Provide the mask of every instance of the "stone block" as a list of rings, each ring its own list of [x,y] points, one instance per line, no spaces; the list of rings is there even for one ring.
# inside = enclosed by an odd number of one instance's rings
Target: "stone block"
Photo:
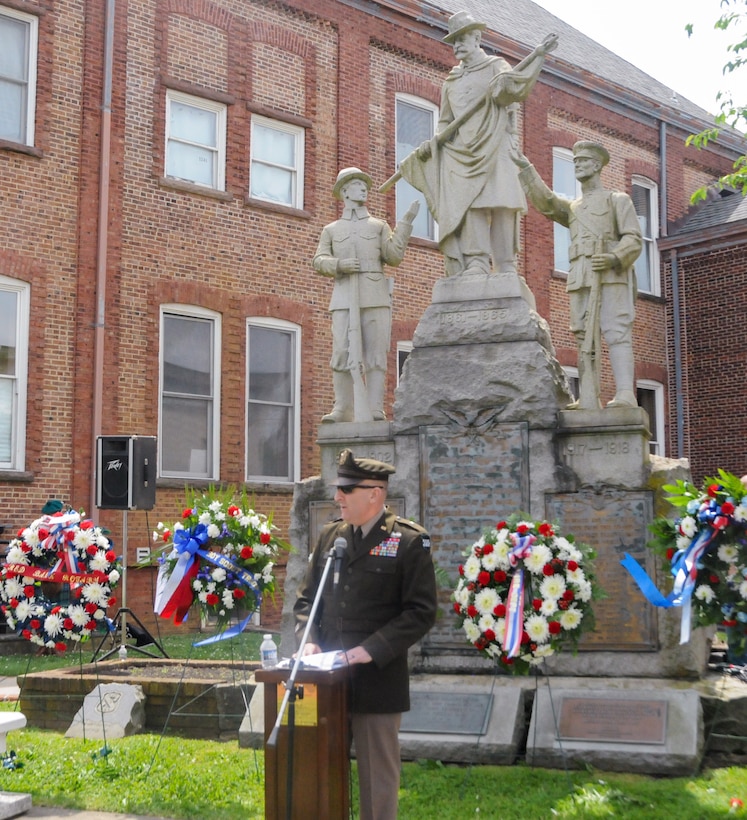
[[[141,686],[115,683],[106,683],[97,685],[85,698],[82,706],[76,714],[65,735],[67,737],[83,737],[89,739],[112,739],[125,737],[142,731],[145,724],[145,695]]]
[[[32,807],[32,798],[30,794],[21,793],[17,793],[2,791],[0,794],[0,820],[6,820],[6,818],[13,818],[28,812]]]

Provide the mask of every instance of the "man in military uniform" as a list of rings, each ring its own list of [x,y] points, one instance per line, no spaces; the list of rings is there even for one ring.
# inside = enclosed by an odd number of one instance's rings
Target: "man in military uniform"
[[[579,398],[570,408],[600,409],[599,373],[602,335],[607,343],[616,387],[615,397],[607,405],[611,407],[636,407],[637,403],[634,387],[634,362],[632,344],[632,328],[635,316],[636,280],[633,266],[642,249],[640,226],[631,198],[625,193],[608,191],[601,185],[601,170],[609,161],[609,154],[602,145],[589,141],[578,141],[573,148],[575,176],[581,184],[582,196],[574,201],[557,195],[547,187],[527,158],[517,150],[512,151],[512,159],[521,168],[520,179],[531,202],[544,215],[569,228],[571,237],[570,264],[567,286],[570,302],[571,330],[575,336],[578,350]]]
[[[396,819],[400,769],[400,752],[398,734],[402,712],[410,709],[409,692],[408,649],[428,632],[435,622],[437,605],[435,576],[428,533],[419,525],[395,515],[385,507],[388,477],[396,470],[390,464],[366,458],[355,458],[351,450],[343,450],[338,463],[335,499],[340,508],[341,518],[324,526],[294,606],[298,636],[304,632],[325,564],[336,539],[343,537],[347,544],[341,563],[338,585],[329,573],[316,618],[304,654],[340,649],[343,662],[349,665],[351,724],[358,766],[361,820],[391,820]]]
[[[331,362],[335,400],[334,409],[322,418],[323,422],[386,420],[383,408],[386,370],[391,331],[392,279],[383,273],[384,263],[396,267],[402,262],[419,204],[415,201],[393,232],[385,221],[370,216],[366,203],[372,180],[367,174],[354,166],[340,171],[333,189],[334,196],[345,204],[341,218],[323,229],[312,265],[316,271],[335,280],[329,308],[332,315],[333,352]],[[365,378],[365,389],[358,394],[360,405],[366,397],[368,408],[354,406],[354,379]],[[351,348],[351,333],[358,334],[356,345]]]

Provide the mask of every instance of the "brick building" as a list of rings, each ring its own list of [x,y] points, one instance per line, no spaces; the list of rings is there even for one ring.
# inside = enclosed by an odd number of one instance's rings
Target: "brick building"
[[[672,447],[672,360],[668,353],[667,270],[659,264],[657,241],[686,210],[689,192],[729,169],[739,147],[735,139],[699,152],[684,145],[685,137],[709,121],[706,113],[527,0],[442,0],[437,4],[383,0],[366,5],[350,0],[67,0],[0,0],[0,42],[9,57],[0,69],[0,164],[3,180],[0,231],[0,484],[4,519],[15,528],[34,519],[47,498],[59,497],[76,507],[94,510],[95,439],[101,434],[158,436],[158,485],[155,509],[128,513],[128,557],[147,545],[156,522],[178,518],[186,485],[228,484],[248,487],[258,508],[286,528],[294,482],[320,472],[316,436],[320,417],[332,407],[328,302],[332,283],[312,272],[310,263],[321,228],[338,215],[331,188],[339,168],[358,164],[381,183],[393,173],[398,160],[434,130],[443,79],[454,62],[451,48],[442,42],[450,13],[466,8],[488,24],[484,47],[516,64],[551,30],[561,37],[519,119],[525,152],[555,189],[573,194],[570,149],[577,138],[601,140],[613,156],[604,183],[633,195],[648,238],[639,271],[636,355],[639,394],[654,422],[654,448],[667,455]],[[573,374],[576,352],[568,326],[563,235],[532,210],[523,221],[521,268],[552,331],[558,359]],[[399,367],[443,264],[424,208],[405,261],[396,271],[387,401],[390,409]],[[128,603],[142,618],[151,615],[152,570],[132,570]],[[372,212],[393,222],[413,193],[401,189],[369,199]],[[102,510],[95,518],[121,539],[122,513]],[[612,393],[611,374],[604,370],[604,399]]]

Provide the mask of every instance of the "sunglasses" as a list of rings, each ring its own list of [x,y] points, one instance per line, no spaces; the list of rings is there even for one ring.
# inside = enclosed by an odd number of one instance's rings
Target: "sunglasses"
[[[384,489],[377,485],[369,485],[359,484],[357,485],[352,485],[338,486],[337,489],[345,495],[351,494],[354,490],[359,489]]]

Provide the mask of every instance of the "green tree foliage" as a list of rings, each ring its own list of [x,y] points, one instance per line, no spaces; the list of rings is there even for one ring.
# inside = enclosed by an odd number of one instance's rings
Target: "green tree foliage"
[[[735,72],[747,65],[747,0],[720,0],[721,15],[713,26],[717,29],[729,30],[737,34],[739,41],[728,46],[727,50],[729,57],[723,68],[724,76]],[[714,126],[688,137],[685,144],[705,148],[711,140],[717,139],[721,130],[726,126],[744,130],[747,125],[747,103],[736,101],[731,93],[719,92],[716,99],[720,104],[720,113],[716,116]],[[747,195],[747,154],[743,154],[735,162],[731,173],[725,175],[717,181],[716,186],[720,189],[727,187],[742,191],[742,195]],[[705,186],[695,191],[690,201],[694,203],[706,199],[708,188]],[[686,28],[689,37],[693,35],[693,27],[690,23]]]

